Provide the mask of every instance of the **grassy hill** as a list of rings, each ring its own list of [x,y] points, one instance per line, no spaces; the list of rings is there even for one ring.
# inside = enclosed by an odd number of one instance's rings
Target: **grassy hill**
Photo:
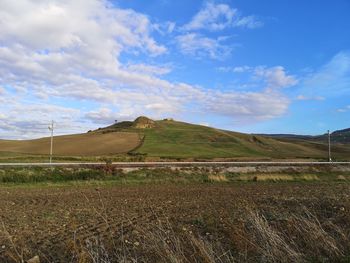
[[[326,158],[328,149],[326,144],[319,142],[294,142],[282,141],[262,136],[245,134],[217,129],[209,127],[170,120],[153,121],[141,116],[134,122],[121,122],[101,130],[104,132],[120,132],[122,131],[137,132],[144,138],[141,146],[134,151],[149,156],[171,158],[188,158],[192,157],[199,158],[272,158],[276,159],[283,158]],[[335,149],[335,158],[343,159],[350,155],[350,147],[338,146]],[[144,123],[148,127],[141,127],[140,122]]]
[[[141,155],[149,157],[174,158],[218,158],[263,159],[267,158],[276,159],[289,158],[287,159],[304,158],[325,159],[327,155],[327,145],[321,141],[296,140],[287,138],[282,140],[263,136],[245,134],[217,129],[204,126],[175,121],[170,119],[154,121],[145,117],[140,117],[133,121],[122,122],[84,134],[58,136],[54,138],[54,154],[64,156],[94,156],[124,154]],[[24,153],[33,154],[47,154],[49,149],[49,138],[24,141],[14,141],[0,140],[0,152]],[[334,159],[347,159],[350,155],[350,147],[340,145],[333,148]]]

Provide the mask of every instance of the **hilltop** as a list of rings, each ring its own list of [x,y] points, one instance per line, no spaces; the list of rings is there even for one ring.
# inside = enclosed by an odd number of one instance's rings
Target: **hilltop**
[[[155,120],[142,116],[132,121],[124,121],[83,134],[60,136],[54,137],[54,154],[64,156],[96,156],[122,154],[137,155],[153,158],[183,159],[187,158],[218,159],[222,158],[255,159],[282,159],[307,158],[322,159],[327,157],[327,144],[321,141],[317,141],[285,138],[274,138],[266,136],[247,134],[224,130],[178,121],[171,119]],[[2,152],[34,154],[47,154],[49,147],[49,138],[40,138],[42,139],[21,141],[0,140],[0,148]],[[350,148],[340,145],[333,148],[335,158],[343,159],[350,156]]]

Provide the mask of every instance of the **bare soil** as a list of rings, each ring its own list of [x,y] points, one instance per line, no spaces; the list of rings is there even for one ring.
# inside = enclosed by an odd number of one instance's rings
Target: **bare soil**
[[[16,249],[27,259],[37,254],[45,262],[69,262],[76,251],[77,244],[94,237],[105,240],[112,236],[114,240],[122,240],[126,245],[137,248],[142,239],[140,229],[157,224],[161,221],[171,223],[175,232],[187,231],[208,237],[213,240],[218,240],[226,246],[238,249],[243,241],[235,235],[235,228],[244,222],[243,211],[252,210],[263,214],[273,225],[285,220],[292,214],[300,214],[307,209],[321,221],[331,221],[343,229],[348,235],[350,227],[350,185],[345,183],[335,183],[329,184],[319,182],[305,183],[285,183],[204,184],[171,185],[173,184],[126,186],[97,186],[27,188],[21,187],[0,187],[0,219],[3,225],[0,240],[0,262],[14,262],[16,257]]]

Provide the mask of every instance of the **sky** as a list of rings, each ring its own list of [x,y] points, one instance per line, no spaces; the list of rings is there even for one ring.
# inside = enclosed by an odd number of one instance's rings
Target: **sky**
[[[177,120],[247,133],[277,133],[322,134],[329,130],[336,130],[350,127],[350,0],[231,0],[146,0],[0,0],[0,139],[31,139],[49,135],[48,124],[54,119],[56,135],[84,132],[111,124],[116,121],[131,120],[142,114],[154,119],[173,118]]]

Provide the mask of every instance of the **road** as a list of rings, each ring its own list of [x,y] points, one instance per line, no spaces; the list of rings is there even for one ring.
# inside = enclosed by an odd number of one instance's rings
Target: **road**
[[[243,162],[238,162],[113,162],[112,165],[123,168],[162,167],[183,167],[206,166],[266,166],[277,166],[281,165],[286,166],[305,166],[320,165],[324,166],[339,165],[350,165],[350,162],[295,162],[297,161],[289,162],[278,161],[276,162],[272,161],[272,162],[261,161]],[[76,166],[87,167],[106,165],[107,164],[104,162],[61,162],[59,163],[0,163],[0,167],[40,167],[72,167]]]

